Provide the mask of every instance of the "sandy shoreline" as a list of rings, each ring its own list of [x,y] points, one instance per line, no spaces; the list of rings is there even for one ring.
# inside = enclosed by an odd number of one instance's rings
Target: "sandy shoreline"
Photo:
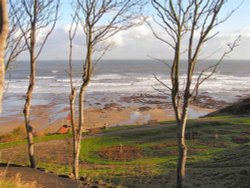
[[[152,122],[156,122],[174,119],[174,115],[171,104],[170,102],[166,100],[165,96],[144,95],[124,96],[114,100],[108,100],[104,98],[99,101],[94,101],[89,105],[85,111],[85,123],[84,128],[88,129],[105,126],[108,127],[124,125],[138,125]],[[40,131],[49,132],[56,132],[63,125],[71,123],[67,121],[69,114],[69,108],[66,106],[62,108],[55,110],[55,105],[51,104],[46,105],[37,105],[32,108],[32,112],[31,121],[35,131],[40,132]],[[217,109],[219,105],[218,101],[212,101],[206,98],[203,98],[203,102],[199,101],[190,106],[189,115],[190,118],[196,118],[204,115]],[[7,117],[1,117],[0,124],[0,135],[10,131],[19,126],[24,126],[23,116],[21,113]]]

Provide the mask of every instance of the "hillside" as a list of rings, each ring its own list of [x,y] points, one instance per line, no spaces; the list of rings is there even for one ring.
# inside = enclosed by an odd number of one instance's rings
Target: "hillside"
[[[175,183],[175,171],[177,158],[176,127],[173,122],[163,122],[158,125],[131,126],[117,127],[109,129],[97,135],[88,135],[84,140],[82,144],[81,161],[81,176],[90,181],[128,187],[172,187]],[[218,116],[189,121],[186,135],[188,147],[187,178],[186,183],[187,187],[249,187],[250,167],[250,117]],[[59,174],[70,174],[71,142],[71,134],[59,136],[54,135],[38,138],[36,138],[36,146],[38,166]],[[25,142],[17,141],[13,144],[7,143],[1,143],[0,147],[2,155],[2,161],[8,162],[10,158],[9,154],[12,153],[11,162],[18,164],[27,164],[27,158]]]
[[[225,115],[239,115],[243,116],[247,115],[250,116],[250,97],[246,97],[248,98],[245,98],[228,106],[224,108],[220,109],[219,110],[209,114],[208,116],[212,116]]]

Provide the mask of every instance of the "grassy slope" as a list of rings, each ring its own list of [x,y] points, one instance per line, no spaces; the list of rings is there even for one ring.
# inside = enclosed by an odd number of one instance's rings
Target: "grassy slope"
[[[94,179],[109,181],[113,184],[122,185],[129,187],[170,187],[174,185],[175,181],[175,171],[177,158],[176,135],[176,126],[171,122],[163,122],[162,125],[150,126],[130,126],[114,128],[106,131],[101,136],[88,138],[82,142],[82,146],[81,159],[82,163],[81,174],[86,175]],[[238,141],[250,139],[250,118],[246,117],[242,117],[221,116],[219,117],[213,117],[189,121],[187,131],[190,138],[187,140],[189,151],[188,151],[187,174],[187,187],[250,187],[250,143],[235,143]],[[136,146],[140,148],[143,154],[140,158],[128,161],[116,161],[107,159],[100,157],[99,153],[101,149],[119,145],[126,146]],[[71,167],[63,165],[46,163],[48,164],[39,164],[40,166],[59,173],[69,173]],[[70,137],[70,135],[55,135],[39,138],[36,142],[43,142],[55,139],[64,139]],[[12,143],[6,143],[0,144],[0,149],[23,144],[23,140]]]
[[[69,138],[71,137],[71,134],[64,134],[60,135],[58,134],[54,134],[56,135],[51,135],[39,137],[35,137],[34,140],[35,143],[44,142],[52,140],[57,140]],[[14,147],[21,145],[26,144],[27,141],[23,139],[19,140],[18,140],[10,142],[6,142],[0,143],[0,150],[3,149]]]
[[[174,185],[175,177],[175,171],[177,158],[176,136],[176,127],[172,125],[167,126],[158,126],[148,129],[135,129],[128,127],[131,131],[122,131],[123,128],[111,130],[109,135],[96,138],[89,138],[83,142],[82,147],[81,159],[88,163],[93,164],[82,169],[82,173],[89,175],[98,179],[103,178],[107,179],[117,184],[132,187],[170,187]],[[250,144],[246,143],[237,144],[232,140],[250,139],[250,118],[225,116],[223,117],[215,117],[207,119],[197,120],[190,121],[187,129],[188,135],[197,135],[187,141],[189,150],[188,154],[187,171],[187,183],[188,187],[246,187],[250,186],[250,149]],[[102,148],[106,148],[112,146],[119,146],[120,144],[124,145],[131,145],[140,147],[143,151],[143,157],[135,160],[127,161],[114,161],[106,159],[100,157],[99,152]]]

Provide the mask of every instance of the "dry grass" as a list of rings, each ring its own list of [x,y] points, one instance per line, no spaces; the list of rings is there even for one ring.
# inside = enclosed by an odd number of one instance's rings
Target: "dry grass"
[[[43,188],[43,187],[38,185],[36,181],[30,182],[26,182],[21,179],[21,175],[19,174],[18,174],[13,178],[9,178],[5,177],[3,173],[1,174],[0,175],[0,187],[5,188]]]
[[[6,142],[11,142],[24,139],[26,136],[26,131],[24,127],[25,126],[20,126],[14,129],[9,133],[3,134],[5,135],[0,135],[0,141],[1,143]]]
[[[24,126],[19,126],[17,127],[11,131],[11,132],[0,135],[0,143],[11,142],[17,141],[24,140],[27,136],[26,130]],[[33,133],[34,137],[38,138],[36,139],[42,138],[46,136],[50,135],[49,130],[50,129],[44,129],[46,130],[38,131],[34,131]]]

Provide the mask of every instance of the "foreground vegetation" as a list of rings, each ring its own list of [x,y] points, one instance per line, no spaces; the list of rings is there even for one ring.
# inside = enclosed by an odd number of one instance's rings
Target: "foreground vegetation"
[[[170,187],[175,185],[177,158],[176,127],[172,122],[162,122],[158,125],[131,126],[111,128],[98,135],[89,136],[82,142],[80,170],[81,176],[87,176],[89,179],[108,182],[114,185],[118,185],[128,187]],[[250,117],[228,116],[218,116],[194,120],[189,120],[188,124],[186,137],[188,146],[187,174],[186,183],[187,187],[249,187],[250,185]],[[38,162],[38,166],[61,174],[70,174],[70,163],[66,164],[63,160],[55,161],[42,159]],[[48,146],[55,141],[48,142],[51,140],[70,140],[71,134],[57,135],[44,136],[36,138],[36,142],[44,143]],[[17,141],[10,143],[1,143],[0,148],[5,149],[12,147],[16,150],[26,142],[21,141]],[[3,156],[2,159],[6,163],[8,159]],[[16,161],[16,163],[25,163],[25,161]],[[24,153],[26,151],[19,151]]]
[[[0,180],[0,187],[3,188],[43,188],[39,186],[38,186],[36,182],[26,182],[22,181],[22,180],[19,173],[16,177],[9,179],[5,177],[1,173]]]

